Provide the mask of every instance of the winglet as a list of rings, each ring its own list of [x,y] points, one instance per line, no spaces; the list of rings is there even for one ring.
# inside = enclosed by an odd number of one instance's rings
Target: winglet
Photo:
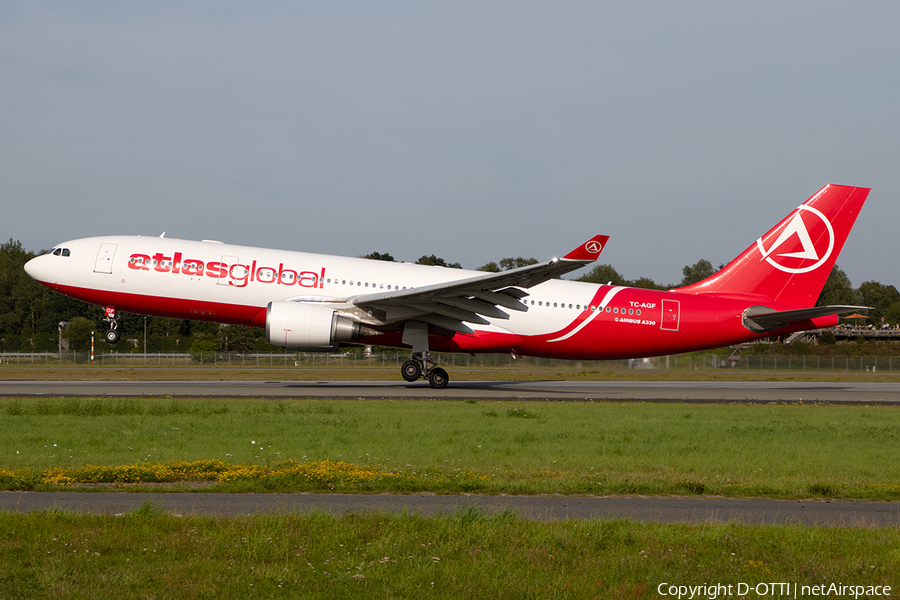
[[[563,260],[591,262],[596,260],[605,246],[609,238],[607,235],[595,235],[591,239],[562,257]]]

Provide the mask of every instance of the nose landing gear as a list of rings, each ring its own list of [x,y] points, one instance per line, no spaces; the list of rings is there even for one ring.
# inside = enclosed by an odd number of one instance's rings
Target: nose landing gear
[[[105,314],[106,316],[104,320],[109,324],[110,329],[104,333],[104,338],[108,343],[113,344],[117,343],[120,338],[120,333],[118,329],[118,324],[116,318],[116,309],[113,307],[105,307]]]

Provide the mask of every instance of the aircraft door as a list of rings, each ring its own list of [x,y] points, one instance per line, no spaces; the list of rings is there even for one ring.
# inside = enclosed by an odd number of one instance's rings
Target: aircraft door
[[[662,313],[660,327],[663,330],[678,331],[680,323],[680,301],[676,300],[664,299],[662,301]]]
[[[223,255],[221,259],[221,265],[217,284],[227,286],[234,285],[235,277],[239,278],[242,276],[236,272],[239,271],[243,268],[239,264],[240,260],[238,257],[234,256]],[[245,266],[242,270],[246,270]]]
[[[102,243],[99,250],[95,263],[94,272],[110,274],[112,273],[112,262],[117,248],[117,244],[107,243]]]

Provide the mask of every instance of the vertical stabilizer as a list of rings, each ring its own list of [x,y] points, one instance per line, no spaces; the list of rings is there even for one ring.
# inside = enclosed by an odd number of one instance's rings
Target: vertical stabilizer
[[[697,283],[678,289],[678,292],[700,294],[750,294],[766,297],[776,302],[801,307],[811,307],[817,299],[868,195],[870,189],[837,185],[826,185],[717,273]]]

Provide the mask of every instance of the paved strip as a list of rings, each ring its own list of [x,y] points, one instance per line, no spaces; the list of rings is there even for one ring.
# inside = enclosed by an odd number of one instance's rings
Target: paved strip
[[[619,400],[705,402],[805,402],[900,404],[900,382],[751,382],[667,381],[614,382],[598,381],[521,381],[453,382],[447,389],[435,390],[420,381],[416,383],[373,381],[322,381],[318,382],[284,381],[257,382],[249,381],[186,382],[166,381],[4,381],[0,383],[0,396],[138,396],[268,398],[362,398],[371,399],[394,398],[494,400],[501,399],[557,400]]]
[[[120,514],[137,509],[148,501],[172,514],[200,516],[233,516],[320,511],[337,515],[362,511],[450,516],[464,509],[476,508],[487,513],[512,511],[523,518],[540,521],[627,518],[639,521],[669,523],[737,522],[747,524],[784,524],[797,523],[810,526],[900,527],[900,503],[803,501],[685,498],[519,496],[446,496],[424,495],[282,494],[152,493],[98,492],[0,492],[0,511],[23,513],[58,509],[85,514]]]

